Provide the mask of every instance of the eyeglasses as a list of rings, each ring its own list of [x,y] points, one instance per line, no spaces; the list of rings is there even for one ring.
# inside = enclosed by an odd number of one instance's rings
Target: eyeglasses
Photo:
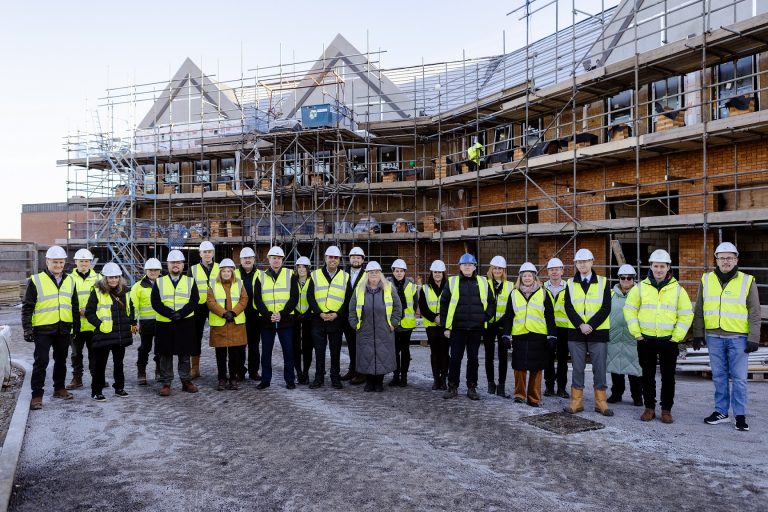
[[[718,257],[717,260],[723,262],[734,262],[738,259],[735,257]]]
[[[630,281],[634,280],[634,277],[630,276],[621,276],[618,278],[622,281]]]

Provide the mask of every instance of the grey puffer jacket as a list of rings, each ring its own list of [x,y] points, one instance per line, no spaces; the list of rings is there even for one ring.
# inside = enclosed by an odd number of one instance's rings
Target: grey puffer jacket
[[[384,300],[384,287],[389,286],[392,292],[393,305],[390,322],[393,327],[397,327],[402,317],[402,307],[397,292],[391,284],[381,281],[376,289],[371,289],[366,284],[360,283],[364,288],[363,304],[361,314],[362,320],[358,330],[357,326],[359,319],[357,310],[358,296],[358,287],[352,294],[349,307],[349,322],[352,327],[357,329],[357,342],[356,368],[359,373],[371,375],[384,375],[396,370],[395,349],[395,336],[387,322]]]
[[[618,284],[613,287],[611,295],[611,305],[609,339],[607,350],[607,372],[625,375],[641,376],[642,372],[639,362],[639,358],[637,350],[637,341],[629,332],[623,311],[627,296],[621,290]]]

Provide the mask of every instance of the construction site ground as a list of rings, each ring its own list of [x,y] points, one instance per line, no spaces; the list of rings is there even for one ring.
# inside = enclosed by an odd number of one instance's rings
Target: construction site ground
[[[31,411],[10,511],[120,511],[373,510],[706,510],[710,509],[763,510],[768,487],[767,383],[749,382],[750,432],[736,432],[732,423],[708,427],[702,420],[713,410],[712,382],[699,377],[678,376],[674,425],[638,421],[642,409],[625,402],[614,406],[615,416],[607,419],[592,411],[593,399],[588,396],[584,418],[605,424],[603,429],[568,435],[553,434],[522,421],[529,416],[562,410],[566,400],[547,397],[539,410],[485,393],[482,353],[480,367],[482,402],[468,401],[463,382],[458,400],[446,400],[430,389],[429,348],[414,347],[408,388],[386,388],[385,393],[365,393],[361,387],[286,390],[282,381],[281,355],[275,349],[273,386],[261,392],[251,380],[238,391],[217,392],[213,349],[204,349],[199,394],[182,393],[176,380],[171,398],[158,397],[155,382],[146,387],[135,386],[136,344],[129,348],[125,363],[130,398],[118,398],[107,388],[105,404],[91,400],[88,388],[77,390],[73,401],[52,400],[49,367],[44,410]],[[12,355],[32,363],[32,346],[22,341],[18,308],[0,309],[0,322],[13,328]],[[346,368],[346,348],[341,367]]]

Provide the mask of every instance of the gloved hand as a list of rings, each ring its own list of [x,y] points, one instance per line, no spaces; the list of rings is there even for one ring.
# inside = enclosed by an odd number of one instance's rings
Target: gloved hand
[[[230,322],[234,320],[235,316],[233,311],[226,311],[223,316],[226,320],[226,321]]]
[[[744,351],[746,353],[751,353],[757,351],[759,347],[759,343],[758,342],[748,341]]]
[[[512,336],[508,335],[503,335],[501,339],[504,344],[504,345],[508,350],[511,346],[512,342]]]
[[[547,346],[550,351],[554,349],[555,351],[557,338],[553,336],[548,336],[547,339]]]
[[[697,337],[693,339],[692,346],[695,351],[696,351],[700,350],[704,345],[705,347],[705,339],[700,337]]]
[[[170,318],[173,322],[177,322],[181,320],[182,318],[181,314],[178,312],[174,312],[170,317]]]
[[[36,340],[35,339],[34,333],[32,329],[25,329],[24,332],[23,336],[25,341],[28,342],[32,343]]]
[[[139,328],[138,325],[131,325],[131,333],[134,334],[138,333],[139,332]]]

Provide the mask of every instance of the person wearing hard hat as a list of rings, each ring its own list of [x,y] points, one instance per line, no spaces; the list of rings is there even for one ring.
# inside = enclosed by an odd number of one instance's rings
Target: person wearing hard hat
[[[160,276],[162,269],[162,263],[156,258],[149,258],[144,265],[145,275],[131,287],[130,297],[138,320],[138,330],[141,342],[138,349],[137,368],[137,383],[142,386],[147,385],[146,369],[155,334],[156,315],[151,303],[151,292],[155,282]],[[155,380],[159,379],[159,358],[156,354],[154,358],[155,368]]]
[[[484,324],[495,316],[496,307],[495,298],[486,279],[476,274],[477,261],[472,254],[466,253],[459,258],[460,274],[449,278],[448,283],[440,298],[440,316],[444,321],[444,335],[450,339],[450,365],[448,379],[448,389],[442,397],[447,399],[456,398],[460,379],[461,365],[465,350],[467,354],[466,374],[467,396],[473,400],[480,400],[480,396],[477,392],[478,372],[478,355]]]
[[[311,265],[309,258],[302,256],[296,260],[294,276],[299,292],[299,298],[294,313],[293,351],[294,365],[298,383],[304,385],[309,385],[309,369],[311,364],[314,347],[311,328],[312,322],[307,294],[308,289],[311,281],[310,277]]]
[[[179,250],[171,250],[167,257],[168,274],[157,279],[153,286],[150,298],[156,317],[155,353],[159,355],[161,388],[159,392],[160,396],[168,396],[172,393],[170,385],[173,379],[173,356],[178,356],[178,374],[182,384],[182,391],[196,393],[198,389],[191,380],[191,355],[200,349],[197,344],[195,317],[199,302],[199,293],[194,279],[183,274],[185,257]]]
[[[367,264],[365,278],[355,287],[349,306],[349,322],[357,331],[358,350],[356,354],[358,360],[356,366],[362,374],[366,375],[365,392],[383,392],[383,379],[386,374],[397,370],[396,355],[396,329],[402,317],[402,308],[398,294],[390,282],[382,278],[381,266],[376,262],[372,261]]]
[[[607,416],[612,416],[613,412],[608,406],[606,396],[606,378],[607,344],[609,337],[611,296],[607,279],[596,274],[593,270],[594,257],[588,249],[581,248],[574,255],[576,270],[575,276],[567,281],[564,300],[564,308],[569,321],[568,344],[573,366],[570,406],[564,408],[565,412],[573,414],[583,411],[583,393],[585,382],[586,356],[589,352],[592,365],[595,411]]]
[[[504,321],[508,300],[513,288],[513,283],[507,279],[507,263],[504,257],[497,255],[491,259],[487,277],[488,283],[496,301],[496,309],[495,316],[487,323],[483,335],[483,341],[485,352],[485,369],[488,382],[488,392],[506,398],[510,397],[506,392],[505,385],[507,373],[509,343],[503,338],[504,332]],[[499,375],[498,386],[496,383],[494,373],[494,353],[498,349]]]
[[[207,293],[207,306],[209,310],[209,322],[210,328],[209,345],[215,349],[217,367],[218,391],[239,389],[238,380],[238,375],[243,365],[242,357],[243,353],[242,347],[247,343],[245,310],[249,306],[247,293],[243,283],[235,274],[235,264],[231,259],[225,258],[219,264],[219,272],[217,276],[209,285]]]
[[[345,323],[344,328],[344,337],[347,343],[350,361],[349,366],[349,371],[340,378],[343,381],[349,380],[351,384],[356,385],[367,381],[364,374],[358,374],[356,371],[356,331],[349,323]],[[364,278],[366,273],[363,269],[363,265],[365,258],[365,254],[362,248],[356,246],[351,249],[348,255],[350,266],[348,272],[352,289],[355,290],[358,285]]]
[[[30,277],[22,304],[21,316],[24,340],[35,344],[34,359],[31,381],[32,397],[29,409],[36,410],[42,409],[44,385],[51,349],[53,349],[54,366],[53,374],[54,398],[69,400],[74,396],[65,389],[66,361],[72,333],[78,335],[80,327],[79,302],[75,283],[72,277],[63,272],[68,254],[59,246],[51,246],[46,253],[46,269]]]
[[[89,372],[91,371],[90,352],[91,343],[94,333],[94,326],[89,323],[85,317],[85,306],[92,290],[99,276],[92,268],[93,255],[87,248],[77,250],[74,257],[76,268],[69,274],[75,282],[80,308],[80,332],[72,338],[70,355],[72,371],[72,379],[65,389],[70,390],[82,388],[83,384],[82,380],[84,368],[83,364],[84,358],[84,349],[88,350],[88,364]]]
[[[123,398],[129,396],[125,389],[125,379],[123,365],[126,347],[133,343],[132,334],[137,332],[134,306],[130,299],[130,289],[122,274],[120,267],[116,263],[110,262],[104,265],[101,279],[97,281],[89,296],[85,310],[85,316],[95,329],[92,341],[93,362],[92,369],[91,395],[93,400],[102,402],[106,400],[103,394],[106,367],[110,353],[112,353],[115,396]]]
[[[412,278],[406,276],[407,266],[404,260],[396,259],[391,266],[392,276],[389,280],[398,296],[402,307],[402,317],[395,330],[395,343],[396,369],[388,386],[394,386],[407,387],[407,376],[411,358],[410,353],[410,341],[413,330],[416,326],[416,311],[418,299],[418,288]]]
[[[254,304],[261,317],[261,340],[262,344],[261,365],[262,370],[261,381],[257,388],[261,390],[270,387],[272,375],[272,357],[275,335],[277,335],[282,349],[284,378],[287,389],[295,389],[295,378],[293,354],[293,312],[299,300],[299,291],[297,283],[293,278],[292,270],[283,266],[284,252],[280,247],[274,246],[268,252],[269,268],[261,272],[259,278],[254,284]]]
[[[542,285],[548,293],[553,304],[557,329],[557,342],[554,350],[550,350],[548,362],[544,372],[545,389],[544,396],[556,396],[566,399],[570,397],[567,391],[568,365],[568,333],[569,321],[565,312],[564,303],[566,282],[562,279],[564,272],[564,263],[558,258],[554,257],[548,261],[547,266],[548,280]],[[557,383],[557,389],[555,392],[555,383]],[[558,366],[555,368],[555,361]]]
[[[193,351],[191,357],[191,378],[196,380],[200,375],[200,359],[205,323],[208,318],[209,312],[207,304],[207,292],[210,282],[218,276],[219,268],[218,264],[214,262],[215,247],[210,241],[203,241],[199,246],[200,262],[190,267],[189,276],[193,278],[199,293],[198,305],[194,315],[196,332],[197,346]]]
[[[521,265],[516,283],[508,298],[503,331],[511,334],[512,350],[512,364],[515,385],[514,398],[515,403],[526,403],[532,407],[539,407],[541,400],[542,373],[548,362],[549,352],[556,343],[556,326],[553,306],[549,295],[539,282],[535,265],[526,261]]]
[[[311,272],[311,281],[307,290],[307,296],[310,310],[313,316],[312,333],[315,348],[316,364],[315,378],[310,385],[311,390],[324,386],[326,345],[330,345],[331,364],[330,373],[332,386],[337,389],[343,389],[340,372],[340,361],[343,327],[348,321],[348,307],[352,292],[349,274],[339,268],[341,257],[341,250],[336,246],[329,246],[325,252],[325,266]]]
[[[253,290],[254,282],[259,278],[261,270],[255,267],[256,254],[252,248],[246,247],[240,251],[240,267],[235,271],[236,277],[240,279],[248,295],[248,305],[244,311],[246,322],[247,345],[242,347],[242,355],[243,367],[238,371],[237,379],[244,380],[247,371],[251,379],[257,381],[261,379],[259,372],[260,364],[260,350],[261,328],[258,311],[253,306]]]
[[[423,321],[430,348],[430,359],[433,377],[432,390],[447,390],[446,382],[449,368],[449,340],[445,337],[440,316],[440,298],[447,281],[445,263],[440,260],[436,260],[431,263],[430,274],[426,285],[421,287],[419,302],[419,308]]]
[[[631,397],[635,406],[643,406],[642,383],[642,370],[640,366],[638,354],[637,341],[629,330],[623,312],[627,297],[635,285],[636,272],[631,265],[623,264],[618,271],[619,283],[612,288],[609,339],[607,350],[607,369],[610,373],[612,382],[611,395],[607,400],[608,404],[621,402],[625,387],[625,374],[628,377]]]
[[[643,421],[650,421],[655,418],[656,393],[656,368],[658,363],[661,374],[661,422],[668,424],[674,421],[671,412],[674,401],[676,360],[679,354],[679,343],[684,340],[693,320],[693,311],[691,302],[686,291],[673,276],[671,272],[671,258],[668,252],[659,248],[653,252],[649,258],[650,267],[648,276],[629,292],[623,311],[629,331],[637,339],[639,360],[642,371],[642,386],[645,409],[640,418]]]
[[[716,269],[702,276],[694,309],[693,336],[694,349],[698,351],[705,342],[708,348],[714,388],[715,411],[703,421],[711,425],[729,422],[728,412],[731,408],[735,418],[735,428],[740,431],[749,431],[746,421],[747,405],[747,379],[749,354],[758,350],[761,330],[761,309],[755,277],[740,271],[738,264],[739,253],[735,245],[729,242],[723,242],[715,250]]]

